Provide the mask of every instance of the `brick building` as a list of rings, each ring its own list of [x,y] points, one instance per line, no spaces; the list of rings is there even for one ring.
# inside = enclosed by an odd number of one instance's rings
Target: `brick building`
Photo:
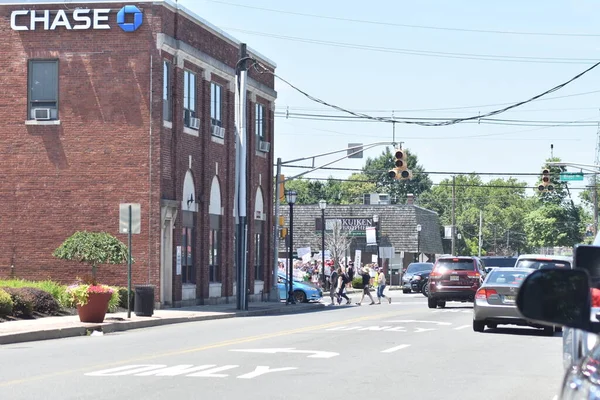
[[[240,42],[171,0],[114,2],[108,1],[34,1],[6,2],[0,5],[0,114],[2,118],[0,209],[0,277],[59,280],[67,284],[90,271],[84,266],[55,259],[51,254],[75,230],[107,231],[127,243],[127,236],[119,233],[119,203],[141,204],[141,233],[133,236],[133,284],[156,284],[156,301],[165,306],[233,301],[235,293],[234,243],[235,137],[234,115],[235,69],[240,56]],[[250,297],[256,299],[269,292],[272,265],[271,248],[272,205],[273,143],[274,76],[250,69],[247,92],[248,169],[247,178],[249,227],[248,236],[248,264]],[[127,279],[126,265],[99,266],[98,277],[103,284],[126,285]],[[249,55],[273,72],[276,64],[248,47]]]

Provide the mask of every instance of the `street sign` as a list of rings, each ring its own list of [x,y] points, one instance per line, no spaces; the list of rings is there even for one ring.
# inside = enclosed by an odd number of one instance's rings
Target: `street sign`
[[[129,227],[129,207],[131,204],[131,212],[132,234],[140,234],[141,222],[141,208],[139,203],[120,203],[119,226],[119,233],[128,233]]]
[[[429,261],[429,259],[424,253],[420,253],[418,258],[419,260],[419,262],[424,263]]]
[[[583,181],[584,176],[582,172],[576,173],[567,172],[564,172],[560,173],[560,181]]]

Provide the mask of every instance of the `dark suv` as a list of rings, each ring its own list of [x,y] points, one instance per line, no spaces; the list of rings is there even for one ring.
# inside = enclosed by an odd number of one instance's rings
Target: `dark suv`
[[[428,308],[445,307],[446,301],[474,302],[474,297],[482,282],[485,276],[485,271],[482,262],[478,257],[464,256],[446,256],[438,259],[435,264],[434,268],[429,277],[429,287]]]

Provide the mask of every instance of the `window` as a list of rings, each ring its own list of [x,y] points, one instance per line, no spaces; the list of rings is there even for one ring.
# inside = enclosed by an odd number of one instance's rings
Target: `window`
[[[171,98],[172,96],[170,83],[172,71],[171,66],[169,62],[165,60],[163,64],[163,120],[168,121],[172,121],[172,103]]]
[[[211,125],[222,126],[221,114],[221,110],[222,106],[221,99],[222,88],[217,84],[211,82]]]
[[[28,115],[28,119],[54,120],[58,119],[58,60],[31,60],[29,63],[28,90],[29,100]]]
[[[186,127],[190,127],[190,118],[196,118],[196,75],[191,72],[186,70],[184,73],[184,105],[184,124]]]
[[[266,132],[264,118],[264,113],[265,107],[261,104],[256,104],[255,116],[256,122],[256,134],[259,142],[260,141],[266,141]]]
[[[263,279],[263,252],[262,233],[256,233],[255,236],[254,258],[255,276],[254,275],[255,280],[262,281]]]
[[[220,255],[219,249],[220,243],[220,230],[216,229],[211,229],[209,233],[209,282],[220,282],[220,275],[219,271]]]
[[[182,255],[181,259],[182,269],[182,283],[195,283],[194,251],[194,229],[189,227],[184,227],[182,230]]]

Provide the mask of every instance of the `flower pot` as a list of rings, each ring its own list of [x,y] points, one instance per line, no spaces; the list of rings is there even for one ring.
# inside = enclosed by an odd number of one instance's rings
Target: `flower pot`
[[[105,315],[108,310],[109,301],[112,295],[111,293],[89,293],[88,303],[82,306],[77,304],[78,314],[81,322],[94,323],[101,323],[104,321]]]

